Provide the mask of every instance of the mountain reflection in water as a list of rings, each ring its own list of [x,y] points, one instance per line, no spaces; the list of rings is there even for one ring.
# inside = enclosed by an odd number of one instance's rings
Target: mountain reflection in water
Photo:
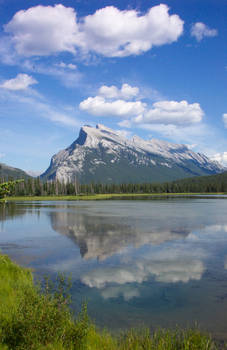
[[[105,298],[117,296],[121,293],[126,299],[128,299],[139,296],[139,290],[128,291],[129,285],[126,286],[126,291],[122,290],[122,286],[131,283],[141,283],[148,280],[152,276],[156,281],[168,283],[181,282],[187,282],[192,279],[199,280],[204,272],[204,265],[200,258],[205,255],[199,248],[189,250],[189,241],[186,245],[186,240],[192,231],[192,222],[185,221],[183,226],[181,222],[173,220],[165,220],[160,216],[155,216],[151,214],[144,226],[144,218],[140,219],[139,217],[135,216],[128,219],[120,216],[103,215],[92,213],[92,216],[86,209],[81,212],[79,207],[78,210],[73,211],[67,210],[49,212],[52,228],[56,231],[70,238],[79,247],[81,255],[84,259],[97,259],[102,262],[115,254],[115,262],[108,266],[97,266],[92,270],[85,273],[81,276],[81,281],[88,286],[102,289],[102,296]]]
[[[185,238],[190,232],[189,228],[183,227],[181,228],[169,225],[162,220],[160,223],[154,222],[154,227],[152,227],[152,218],[150,231],[146,232],[142,224],[140,228],[140,222],[136,221],[131,218],[129,220],[122,218],[116,220],[116,218],[105,216],[96,216],[95,217],[77,211],[73,212],[63,211],[65,212],[51,212],[50,216],[52,228],[56,231],[70,238],[80,248],[81,256],[85,259],[92,259],[97,258],[100,260],[104,260],[114,254],[121,252],[130,245],[136,248],[146,244],[154,244],[158,245],[164,242]]]

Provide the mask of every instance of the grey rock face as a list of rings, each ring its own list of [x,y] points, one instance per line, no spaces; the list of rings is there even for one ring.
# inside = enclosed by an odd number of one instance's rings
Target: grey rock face
[[[132,183],[155,182],[171,181],[176,179],[194,176],[214,174],[226,170],[219,163],[212,161],[203,154],[193,152],[185,145],[172,143],[155,139],[146,141],[136,136],[130,140],[122,136],[118,132],[99,124],[95,127],[85,126],[81,128],[78,139],[72,143],[69,147],[53,156],[49,168],[40,177],[46,180],[57,179],[62,182],[72,182],[78,179],[80,183]]]

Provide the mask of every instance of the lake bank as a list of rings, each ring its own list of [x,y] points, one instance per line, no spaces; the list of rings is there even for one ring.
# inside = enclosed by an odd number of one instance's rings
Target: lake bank
[[[0,345],[1,349],[8,350],[16,348],[21,349],[29,348],[38,350],[39,349],[61,350],[86,349],[126,350],[141,349],[159,350],[192,349],[210,350],[216,348],[214,343],[209,336],[201,333],[198,329],[188,330],[162,330],[155,332],[151,335],[148,330],[138,331],[132,330],[117,338],[106,332],[97,330],[95,326],[89,319],[87,315],[86,308],[74,319],[67,305],[67,299],[64,295],[64,280],[60,279],[60,283],[54,295],[49,293],[47,288],[41,294],[41,290],[34,285],[32,274],[30,270],[23,268],[16,264],[5,255],[0,254],[0,296],[2,301],[0,305]]]
[[[121,194],[123,193],[117,194],[116,193],[110,194],[105,194],[81,195],[49,196],[21,196],[13,197],[15,196],[5,198],[6,201],[65,201],[92,200],[96,200],[119,199],[128,199],[133,198],[131,199],[141,198],[141,199],[161,197],[165,198],[168,197],[179,197],[202,196],[215,196],[219,195],[222,196],[227,194],[223,192],[219,192],[217,193],[133,193],[127,193]],[[0,199],[0,202],[4,200]]]

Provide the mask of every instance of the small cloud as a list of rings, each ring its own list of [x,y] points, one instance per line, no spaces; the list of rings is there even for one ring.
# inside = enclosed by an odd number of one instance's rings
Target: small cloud
[[[191,150],[198,146],[197,144],[186,144],[186,146],[189,147],[187,148]]]
[[[101,294],[104,299],[117,298],[121,296],[123,297],[125,301],[128,301],[132,299],[140,296],[140,293],[138,288],[133,287],[130,285],[124,285],[122,286],[116,286],[106,287],[101,293]]]
[[[77,68],[77,66],[76,65],[71,63],[67,64],[63,62],[61,62],[59,63],[54,64],[58,67],[63,68],[64,68],[72,70],[76,70]]]
[[[224,113],[222,116],[222,117],[224,123],[226,129],[227,127],[227,113]]]
[[[227,166],[227,152],[223,152],[221,153],[217,153],[210,157],[211,160],[216,161],[219,163],[220,163],[225,166]]]
[[[205,24],[201,22],[196,22],[198,23],[193,24],[191,30],[191,36],[194,36],[198,42],[202,40],[205,37],[213,37],[218,35],[218,31],[216,29],[212,29],[210,28]]]
[[[5,157],[6,156],[5,153],[0,153],[0,159]]]
[[[146,111],[144,115],[137,116],[134,120],[135,123],[144,124],[148,124],[181,125],[188,125],[200,122],[204,114],[199,104],[200,103],[196,103],[190,104],[186,101],[179,101],[181,102],[173,101],[160,101],[153,104],[151,109]]]
[[[26,74],[18,74],[15,78],[8,80],[4,81],[0,86],[2,88],[9,90],[26,90],[30,85],[37,84],[37,82],[33,77]]]
[[[106,101],[104,97],[100,96],[95,96],[97,97],[90,97],[87,99],[81,102],[79,106],[80,109],[89,113],[96,116],[112,116],[125,117],[134,116],[144,112],[145,108],[146,105],[140,101],[132,102],[127,102],[123,100],[107,101]]]
[[[112,99],[117,98],[121,98],[127,100],[128,100],[135,97],[139,94],[139,88],[137,87],[133,87],[128,84],[123,84],[121,88],[122,89],[118,89],[115,85],[109,86],[102,85],[99,90],[99,95],[100,95],[106,98]]]
[[[124,120],[118,123],[118,125],[122,127],[131,128],[132,124],[130,120]]]
[[[135,98],[139,93],[139,88],[130,86],[131,85],[124,83],[119,90],[115,85],[109,86],[104,85],[100,87],[98,91],[99,95],[94,97],[90,97],[83,101],[79,105],[80,109],[86,111],[92,115],[101,116],[111,116],[128,117],[137,115],[144,112],[146,104],[140,101],[126,101]]]
[[[39,171],[27,170],[26,173],[31,176],[33,177],[37,177],[43,173],[43,171]]]
[[[40,63],[38,63],[34,60],[30,59],[23,62],[23,68],[35,73],[51,76],[60,80],[64,86],[71,88],[77,86],[79,81],[81,80],[82,74],[77,70],[75,65],[75,70],[73,64],[68,64],[68,65],[63,62],[50,66],[45,65]]]

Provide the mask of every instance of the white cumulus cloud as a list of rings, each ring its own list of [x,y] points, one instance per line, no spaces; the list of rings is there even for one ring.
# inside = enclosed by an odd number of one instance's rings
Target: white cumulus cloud
[[[103,96],[103,97],[111,99],[116,98],[121,98],[127,100],[137,96],[139,93],[139,88],[137,87],[133,87],[126,83],[122,85],[121,89],[118,89],[115,85],[109,86],[104,85],[100,87],[99,91],[99,95]]]
[[[53,6],[43,6],[41,5],[17,12],[9,23],[5,27],[6,32],[12,35],[16,50],[20,54],[26,56],[47,55],[59,52],[66,51],[73,53],[75,53],[75,45],[79,39],[77,38],[78,32],[76,14],[73,8],[68,8],[60,4]]]
[[[37,82],[33,77],[26,74],[18,74],[15,78],[4,81],[0,86],[2,88],[9,90],[23,90],[27,89],[30,85],[36,84]]]
[[[54,6],[44,6],[40,5],[24,10],[18,11],[4,28],[6,33],[10,35],[14,44],[17,53],[24,56],[43,56],[57,53],[65,51],[75,54],[78,48],[84,53],[93,52],[109,57],[122,57],[132,55],[138,55],[149,50],[154,46],[158,46],[175,42],[183,32],[183,22],[177,14],[170,15],[168,6],[164,4],[157,5],[151,8],[144,15],[135,10],[120,10],[113,6],[109,6],[98,10],[93,14],[77,19],[75,9],[58,4]]]
[[[140,54],[149,50],[154,46],[158,46],[176,41],[183,32],[183,22],[178,15],[168,15],[169,7],[161,3],[160,5],[150,8],[146,14],[142,15],[137,10],[126,10],[122,11],[112,6],[106,7],[98,10],[92,15],[85,17],[81,27],[84,37],[84,48],[88,50],[92,50],[105,56],[114,57],[120,57]]]
[[[195,37],[197,41],[201,41],[204,37],[213,37],[218,35],[218,31],[216,29],[212,29],[210,28],[205,24],[201,22],[196,22],[198,23],[193,24],[191,30],[191,36],[193,36]]]
[[[155,124],[161,124],[168,125],[166,124],[179,125],[188,125],[200,122],[204,114],[203,111],[198,103],[189,104],[187,101],[184,100],[179,102],[175,101],[160,101],[153,104],[151,109],[146,111],[146,113],[135,118],[134,120],[136,123]]]
[[[134,116],[144,112],[145,108],[145,104],[140,101],[132,102],[128,102],[123,100],[107,101],[106,101],[104,97],[100,96],[95,96],[97,97],[90,97],[87,99],[81,102],[79,106],[81,110],[85,111],[93,115],[98,116],[116,116],[121,117]]]

